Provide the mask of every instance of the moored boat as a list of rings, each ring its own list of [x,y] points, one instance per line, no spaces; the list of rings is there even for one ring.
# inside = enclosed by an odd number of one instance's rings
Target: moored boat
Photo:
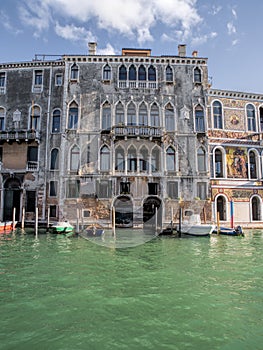
[[[244,234],[241,225],[240,227],[239,225],[234,228],[222,227],[220,226],[218,231],[217,227],[216,226],[214,230],[213,229],[213,233],[217,234],[233,236],[244,236]]]
[[[14,222],[14,226],[13,223],[13,221],[4,221],[2,222],[1,220],[0,225],[0,233],[5,233],[6,231],[10,231],[14,229],[16,227],[17,221]]]
[[[52,225],[51,228],[55,234],[56,233],[61,234],[66,233],[73,232],[74,228],[68,221],[59,221],[61,222],[57,222]]]
[[[104,229],[100,227],[96,227],[95,225],[91,225],[89,226],[88,226],[84,232],[87,235],[85,236],[92,237],[99,237],[103,235],[104,233]]]
[[[216,226],[212,224],[203,224],[201,223],[201,219],[199,214],[191,214],[188,218],[183,220],[181,224],[182,225],[177,225],[176,230],[180,233],[186,235],[202,237],[205,236],[210,236],[214,230]]]

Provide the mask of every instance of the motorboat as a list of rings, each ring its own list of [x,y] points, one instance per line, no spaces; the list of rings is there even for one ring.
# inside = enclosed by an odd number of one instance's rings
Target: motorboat
[[[5,233],[6,231],[10,231],[14,229],[16,227],[17,221],[0,221],[0,233]]]
[[[203,224],[201,223],[201,219],[199,214],[192,214],[186,218],[182,221],[181,225],[177,225],[176,229],[179,234],[181,233],[182,234],[186,235],[202,237],[205,236],[210,236],[214,230],[215,230],[216,226],[212,224]]]
[[[51,228],[54,233],[62,234],[66,233],[73,232],[74,228],[68,221],[60,221],[55,223],[51,226]]]
[[[218,230],[217,226],[213,231],[213,233],[217,234],[233,236],[244,236],[244,234],[241,226],[237,225],[239,226],[233,227],[235,228],[221,227],[220,225],[219,230]]]

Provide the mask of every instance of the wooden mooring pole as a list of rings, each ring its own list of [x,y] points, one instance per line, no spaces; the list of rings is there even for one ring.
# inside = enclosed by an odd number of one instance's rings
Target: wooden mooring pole
[[[38,234],[38,207],[36,207],[35,210],[35,233],[37,237]]]
[[[12,225],[12,229],[15,230],[15,221],[16,213],[16,209],[14,206],[13,211]]]
[[[22,211],[22,218],[21,225],[21,229],[24,230],[25,215],[25,209],[23,206]]]

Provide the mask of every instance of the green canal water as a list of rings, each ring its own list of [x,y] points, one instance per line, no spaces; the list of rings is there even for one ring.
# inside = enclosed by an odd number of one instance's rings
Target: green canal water
[[[96,244],[81,237],[68,238],[64,236],[40,233],[36,238],[32,232],[0,235],[0,349],[31,350],[76,350],[80,349],[103,350],[163,349],[182,350],[194,349],[207,350],[221,349],[226,350],[263,350],[263,279],[263,231],[245,231],[245,237],[236,237],[214,236],[210,238],[156,238],[132,247],[120,248],[112,243],[107,247],[100,243]]]

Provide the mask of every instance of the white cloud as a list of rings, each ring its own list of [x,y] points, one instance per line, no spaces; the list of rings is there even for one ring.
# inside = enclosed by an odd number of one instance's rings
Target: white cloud
[[[105,48],[101,49],[98,49],[97,52],[98,55],[116,55],[116,51],[114,49],[111,44],[108,43]]]
[[[211,13],[212,15],[216,15],[222,10],[222,6],[217,6],[213,5],[212,8]]]
[[[57,35],[65,39],[72,41],[77,41],[82,40],[88,43],[90,41],[96,41],[96,39],[91,32],[87,30],[83,27],[77,27],[72,24],[63,26],[56,22],[55,27],[55,31]]]
[[[236,34],[236,28],[234,24],[232,23],[234,22],[228,22],[227,25],[228,34],[231,35]]]
[[[22,31],[18,29],[12,24],[9,16],[2,10],[0,12],[1,20],[2,18],[1,23],[6,30],[11,33],[15,35],[22,33]]]
[[[36,29],[33,36],[38,37],[43,30],[47,30],[49,28],[50,16],[48,5],[44,1],[42,2],[44,3],[31,0],[29,0],[25,3],[21,3],[18,9],[20,18],[24,25],[31,26]]]
[[[192,45],[196,46],[206,43],[208,40],[216,38],[218,34],[215,32],[211,32],[211,33],[203,35],[204,36],[197,36],[193,38],[191,42],[192,44]]]
[[[237,19],[237,13],[235,9],[233,7],[232,10],[232,14],[235,19]]]
[[[54,16],[59,16],[61,21],[65,20],[73,22],[75,20],[82,24],[86,29],[89,24],[91,19],[96,23],[98,27],[114,33],[117,32],[129,38],[136,38],[139,44],[153,40],[151,29],[158,23],[183,31],[183,37],[189,37],[194,27],[203,20],[199,15],[196,6],[196,0],[111,0],[101,0],[97,1],[91,0],[80,0],[76,1],[68,0],[27,0],[21,7],[21,18],[25,24],[35,27],[39,32],[48,28],[50,22],[53,22]]]

